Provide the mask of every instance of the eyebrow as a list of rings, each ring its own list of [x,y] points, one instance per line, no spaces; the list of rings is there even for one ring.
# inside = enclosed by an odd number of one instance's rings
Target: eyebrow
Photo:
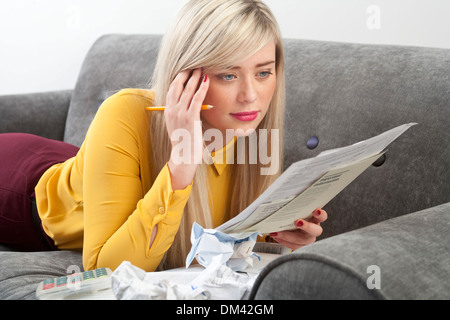
[[[273,64],[277,61],[271,60],[269,61],[257,64],[256,67],[257,68],[263,67],[271,64]],[[241,69],[241,67],[237,66],[232,67],[226,68],[230,70]]]

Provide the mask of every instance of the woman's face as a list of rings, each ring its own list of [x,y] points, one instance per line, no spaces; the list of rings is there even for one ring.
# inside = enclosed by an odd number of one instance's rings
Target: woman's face
[[[226,69],[213,69],[207,72],[210,81],[209,88],[203,104],[211,105],[215,107],[209,110],[205,110],[201,112],[202,123],[204,130],[215,128],[221,131],[225,139],[227,129],[233,129],[236,136],[248,135],[256,128],[263,118],[267,111],[275,90],[277,81],[276,76],[276,50],[274,41],[271,41],[264,47],[247,60],[239,64],[230,67]],[[244,130],[239,133],[238,129]]]

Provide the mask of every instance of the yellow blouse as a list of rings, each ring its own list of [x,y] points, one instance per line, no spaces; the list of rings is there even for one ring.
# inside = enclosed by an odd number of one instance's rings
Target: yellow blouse
[[[153,104],[153,93],[147,90],[137,89],[124,89],[105,100],[99,109],[87,133],[85,140],[76,156],[53,166],[44,173],[35,189],[38,211],[45,231],[54,241],[56,246],[61,249],[83,249],[83,263],[85,270],[108,267],[114,270],[122,261],[127,260],[146,271],[154,271],[159,264],[165,252],[170,248],[178,228],[184,208],[191,191],[191,185],[182,190],[173,191],[167,163],[159,173],[155,181],[151,180],[152,160],[152,149],[149,131],[148,111],[144,108]],[[210,204],[214,226],[222,224],[226,218],[231,195],[231,174],[230,167],[224,160],[222,164],[214,163],[209,166],[209,178],[212,198]],[[234,145],[234,139],[213,156],[213,160],[226,156],[226,150]],[[158,232],[151,247],[149,246],[152,230],[158,224]]]

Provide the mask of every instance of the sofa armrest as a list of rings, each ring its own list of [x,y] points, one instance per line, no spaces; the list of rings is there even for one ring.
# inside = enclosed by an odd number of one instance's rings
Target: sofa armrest
[[[73,90],[62,90],[59,91],[0,96],[0,133],[13,132],[20,132],[33,134],[52,139],[59,140],[63,140],[65,124]]]
[[[450,202],[442,205],[388,220],[363,228],[319,241],[273,261],[265,267],[256,280],[249,299],[420,299],[450,299],[450,252],[448,248],[450,229]]]

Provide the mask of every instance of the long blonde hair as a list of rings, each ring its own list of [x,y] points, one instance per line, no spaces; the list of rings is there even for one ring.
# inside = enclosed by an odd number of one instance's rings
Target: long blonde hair
[[[274,41],[276,46],[276,66],[277,84],[272,101],[264,118],[258,126],[256,133],[261,129],[269,129],[268,150],[272,150],[270,143],[270,130],[274,129],[279,130],[279,141],[276,147],[280,149],[278,163],[282,165],[284,100],[284,60],[281,35],[276,20],[268,7],[259,0],[191,0],[179,11],[177,17],[164,36],[161,45],[152,80],[150,85],[155,94],[155,105],[165,105],[166,94],[171,83],[178,73],[184,70],[219,68],[229,67],[252,56],[270,41]],[[190,231],[194,221],[206,228],[212,228],[208,194],[203,191],[208,187],[207,165],[205,162],[198,166],[194,179],[190,196],[184,211],[178,232],[171,247],[158,268],[165,269],[183,266],[190,247]],[[232,170],[232,182],[234,186],[232,194],[232,205],[228,218],[233,217],[245,208],[255,199],[275,180],[282,168],[275,175],[260,175],[261,163],[249,164],[247,151],[245,164],[234,164]],[[159,152],[153,152],[155,167],[153,171],[153,180],[170,158],[171,146],[163,113],[151,113],[150,119],[151,135],[153,149]],[[248,137],[238,139],[246,139],[245,146],[249,146]]]

